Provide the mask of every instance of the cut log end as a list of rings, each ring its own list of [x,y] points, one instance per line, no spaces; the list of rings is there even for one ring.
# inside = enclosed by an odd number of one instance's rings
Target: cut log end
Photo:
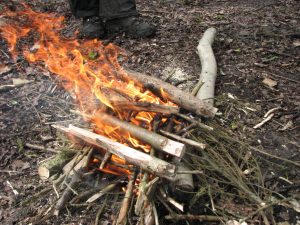
[[[165,144],[164,147],[165,152],[169,153],[179,158],[182,158],[185,153],[185,149],[186,149],[185,145],[179,142],[174,141],[169,139],[167,139],[167,141],[163,144]]]

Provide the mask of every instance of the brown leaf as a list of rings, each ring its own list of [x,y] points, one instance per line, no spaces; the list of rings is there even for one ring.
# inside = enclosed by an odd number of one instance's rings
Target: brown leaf
[[[265,78],[262,82],[267,85],[271,88],[275,87],[277,85],[277,81],[271,80],[273,79]]]

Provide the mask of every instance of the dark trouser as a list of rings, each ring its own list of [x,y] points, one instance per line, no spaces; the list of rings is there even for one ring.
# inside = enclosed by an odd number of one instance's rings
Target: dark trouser
[[[99,16],[104,19],[112,19],[119,18],[136,15],[138,14],[136,10],[135,0],[69,0],[71,9],[73,13],[76,17],[82,17]]]

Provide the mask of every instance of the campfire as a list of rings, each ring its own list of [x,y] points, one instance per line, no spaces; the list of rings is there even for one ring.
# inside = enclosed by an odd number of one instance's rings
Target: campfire
[[[76,205],[83,201],[93,203],[121,186],[125,194],[119,210],[119,214],[114,218],[115,224],[125,224],[131,209],[131,204],[135,203],[134,212],[139,217],[138,224],[158,224],[158,212],[156,202],[167,209],[170,215],[165,215],[166,220],[179,220],[184,219],[213,221],[218,222],[227,220],[230,216],[217,213],[212,193],[217,193],[217,187],[223,190],[233,187],[243,193],[242,201],[248,201],[257,206],[251,212],[255,216],[257,207],[266,207],[265,197],[270,193],[265,188],[263,194],[249,184],[253,182],[260,184],[262,181],[252,174],[258,171],[259,166],[247,146],[233,139],[216,123],[205,124],[200,118],[213,118],[218,110],[213,105],[214,85],[215,77],[208,81],[202,80],[211,90],[204,92],[205,98],[201,93],[206,87],[202,88],[200,82],[194,94],[185,92],[157,78],[125,69],[118,63],[126,58],[125,52],[114,44],[106,45],[98,40],[79,40],[74,37],[65,39],[63,32],[65,25],[64,18],[54,14],[36,12],[24,4],[21,10],[14,11],[6,10],[0,21],[0,34],[7,42],[8,48],[14,60],[24,56],[27,61],[39,67],[44,67],[51,72],[61,86],[67,90],[78,107],[70,112],[81,117],[86,121],[84,128],[76,124],[55,124],[52,128],[68,137],[71,144],[76,147],[72,150],[60,150],[54,157],[40,163],[38,171],[41,180],[53,180],[53,188],[58,197],[56,202],[33,219],[32,223],[38,224],[54,215],[58,216],[68,205]],[[212,29],[207,32],[208,43],[200,42],[198,48],[204,73],[209,75],[216,74],[216,65],[211,46],[216,31]],[[76,187],[89,176],[98,173],[107,174],[115,178],[106,186],[100,185],[92,190],[87,190],[77,193]],[[213,214],[205,215],[184,214],[187,207],[191,210],[201,196],[202,185],[208,193]],[[21,43],[22,38],[31,38],[32,42],[28,46]],[[231,147],[233,143],[240,152],[227,149],[222,140]],[[104,209],[100,208],[97,215],[96,224]],[[202,54],[211,54],[207,63]],[[200,130],[200,137],[194,134]],[[187,199],[192,200],[186,207]],[[265,214],[259,214],[265,219]],[[200,183],[195,185],[195,180]]]

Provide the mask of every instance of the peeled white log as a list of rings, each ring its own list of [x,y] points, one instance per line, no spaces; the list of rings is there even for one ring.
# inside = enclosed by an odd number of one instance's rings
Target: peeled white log
[[[154,174],[158,176],[166,178],[170,180],[174,179],[176,167],[173,165],[167,162],[155,157],[139,151],[119,143],[111,140],[108,138],[89,131],[81,128],[70,125],[67,127],[56,125],[52,126],[61,132],[70,135],[76,139],[79,139],[85,142],[90,144],[101,148],[125,160],[127,163],[138,166],[144,170]]]
[[[216,80],[217,72],[217,65],[215,57],[212,49],[212,45],[216,34],[216,29],[214,28],[210,28],[205,31],[205,32],[202,38],[201,38],[197,47],[198,53],[201,63],[202,67],[200,76],[199,83],[202,83],[202,85],[196,96],[197,97],[212,106],[213,106],[214,102],[215,80]]]

